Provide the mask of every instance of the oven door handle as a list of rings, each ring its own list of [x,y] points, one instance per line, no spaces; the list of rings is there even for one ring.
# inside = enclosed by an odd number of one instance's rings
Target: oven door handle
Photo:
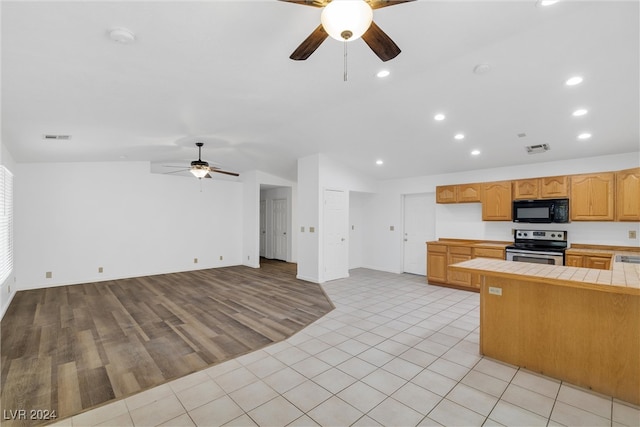
[[[546,256],[563,256],[562,252],[535,251],[529,251],[511,250],[507,249],[506,252],[510,254],[518,255],[522,256],[526,256],[534,258],[543,258]]]

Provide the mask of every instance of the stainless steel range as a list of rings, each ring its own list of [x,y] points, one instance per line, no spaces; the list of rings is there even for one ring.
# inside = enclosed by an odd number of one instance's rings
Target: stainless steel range
[[[520,230],[515,230],[515,237],[514,244],[506,247],[506,260],[511,261],[526,262],[543,264],[558,265],[564,265],[564,253],[568,246],[567,241],[567,231],[538,230],[522,229]]]

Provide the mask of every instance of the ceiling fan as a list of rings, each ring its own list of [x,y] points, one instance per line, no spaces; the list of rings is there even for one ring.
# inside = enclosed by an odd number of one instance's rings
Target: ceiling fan
[[[294,3],[323,9],[321,16],[321,23],[298,47],[289,57],[294,60],[306,60],[322,43],[328,36],[341,41],[354,40],[361,37],[379,58],[383,61],[387,61],[396,57],[402,51],[395,43],[372,19],[372,10],[416,0],[279,0],[285,2]]]
[[[201,150],[204,144],[205,143],[199,142],[194,143],[198,148],[198,160],[191,161],[189,169],[182,166],[165,166],[168,167],[178,167],[182,169],[167,173],[169,174],[178,173],[180,172],[189,171],[196,177],[200,179],[205,178],[212,178],[211,173],[217,173],[229,175],[238,177],[240,175],[237,173],[223,170],[218,167],[214,166],[210,166],[208,162],[201,160]]]

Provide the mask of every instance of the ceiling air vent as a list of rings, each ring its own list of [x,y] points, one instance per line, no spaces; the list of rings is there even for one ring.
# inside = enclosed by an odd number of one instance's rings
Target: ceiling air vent
[[[549,144],[540,144],[538,145],[525,146],[525,150],[526,149],[528,154],[536,154],[545,152],[551,149]]]
[[[58,135],[50,134],[46,134],[42,136],[44,140],[69,140],[71,139],[71,135]]]

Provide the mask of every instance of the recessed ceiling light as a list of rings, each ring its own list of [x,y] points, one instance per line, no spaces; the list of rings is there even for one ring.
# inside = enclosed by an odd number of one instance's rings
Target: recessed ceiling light
[[[390,72],[387,70],[381,70],[375,75],[379,78],[383,78],[386,77],[390,75]]]
[[[558,0],[539,0],[536,2],[536,6],[541,7],[551,6],[552,5],[558,2]]]
[[[574,86],[579,84],[583,82],[583,78],[580,76],[573,76],[565,81],[565,84],[568,86]]]
[[[588,110],[584,109],[578,109],[573,112],[572,115],[576,117],[582,116],[587,114]]]
[[[383,165],[384,161],[383,163],[383,160],[377,160],[376,163],[376,165]]]
[[[445,119],[445,115],[441,113],[439,113],[435,115],[434,118],[437,121],[441,121]]]
[[[581,133],[578,137],[579,140],[586,140],[591,138],[593,136],[589,133],[585,132],[586,133]]]
[[[456,140],[460,140],[464,139],[465,135],[461,133],[459,133],[454,136],[454,137]]]
[[[478,149],[471,151],[471,155],[476,156],[478,156],[480,154],[480,150],[476,150]]]
[[[111,40],[118,43],[123,44],[130,44],[134,42],[136,38],[134,33],[128,29],[122,28],[115,28],[108,31],[108,35]]]

